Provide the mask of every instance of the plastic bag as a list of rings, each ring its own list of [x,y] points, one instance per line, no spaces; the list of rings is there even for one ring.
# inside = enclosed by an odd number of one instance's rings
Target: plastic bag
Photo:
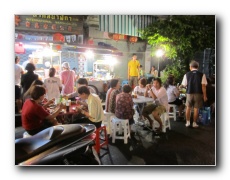
[[[211,108],[209,107],[204,107],[200,109],[199,110],[199,118],[198,122],[203,123],[201,124],[208,125],[210,123],[211,119]]]

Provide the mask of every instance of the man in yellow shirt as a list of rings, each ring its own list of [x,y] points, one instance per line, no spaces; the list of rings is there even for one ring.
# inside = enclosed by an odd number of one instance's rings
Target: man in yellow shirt
[[[132,60],[129,61],[128,66],[128,76],[129,84],[133,89],[136,85],[137,87],[139,76],[140,78],[139,72],[140,64],[138,60],[137,59],[137,55],[135,54],[132,55]]]

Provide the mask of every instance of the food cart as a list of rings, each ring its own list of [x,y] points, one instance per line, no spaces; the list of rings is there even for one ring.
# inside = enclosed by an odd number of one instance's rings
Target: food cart
[[[105,98],[101,96],[104,96],[106,92],[109,85],[110,81],[113,77],[112,73],[113,69],[113,65],[110,61],[104,60],[96,60],[93,64],[93,72],[87,72],[85,73],[85,77],[88,81],[89,86],[90,86],[95,89],[95,90],[101,97],[101,99],[103,99]]]
[[[50,50],[44,50],[42,51],[37,51],[32,53],[32,57],[34,62],[35,62],[36,68],[35,73],[37,73],[39,75],[42,80],[49,77],[49,69],[52,67],[56,69],[56,76],[58,76],[61,70],[61,52],[57,52]]]
[[[107,61],[103,60],[97,60],[97,61],[93,63],[93,76],[98,79],[103,80],[110,80],[112,78],[111,73],[111,67],[110,63],[109,65]]]

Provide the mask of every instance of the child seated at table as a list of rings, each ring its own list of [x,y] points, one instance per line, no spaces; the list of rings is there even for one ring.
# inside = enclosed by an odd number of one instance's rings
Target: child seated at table
[[[135,94],[139,96],[144,96],[145,92],[146,92],[146,88],[147,80],[146,78],[141,78],[139,81],[139,86],[136,86],[134,89],[134,94]],[[146,103],[140,103],[136,104],[137,109],[136,107],[136,109],[139,114],[139,119],[141,119],[140,109],[144,108],[142,107],[146,105]]]

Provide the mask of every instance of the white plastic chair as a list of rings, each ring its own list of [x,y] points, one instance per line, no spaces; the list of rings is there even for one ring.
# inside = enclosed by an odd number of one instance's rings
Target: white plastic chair
[[[170,131],[171,129],[170,121],[168,113],[165,112],[165,113],[161,115],[162,125],[163,123],[162,132],[166,133],[166,129],[169,128]]]
[[[176,105],[174,104],[168,104],[168,118],[173,118],[174,120],[175,122],[176,120]],[[173,110],[174,111],[170,112],[171,108]]]
[[[128,138],[130,138],[130,137],[129,120],[127,119],[120,119],[116,117],[113,117],[112,120],[112,125],[111,123],[112,131],[112,143],[115,143],[115,140],[118,139],[124,139],[124,144],[127,144],[128,142]],[[118,131],[118,136],[117,134]],[[123,136],[122,134],[123,132]]]
[[[101,121],[103,122],[101,123],[105,125],[107,130],[107,134],[111,134],[111,117],[115,116],[114,113],[108,112],[107,113],[104,109],[104,112],[105,120]]]

